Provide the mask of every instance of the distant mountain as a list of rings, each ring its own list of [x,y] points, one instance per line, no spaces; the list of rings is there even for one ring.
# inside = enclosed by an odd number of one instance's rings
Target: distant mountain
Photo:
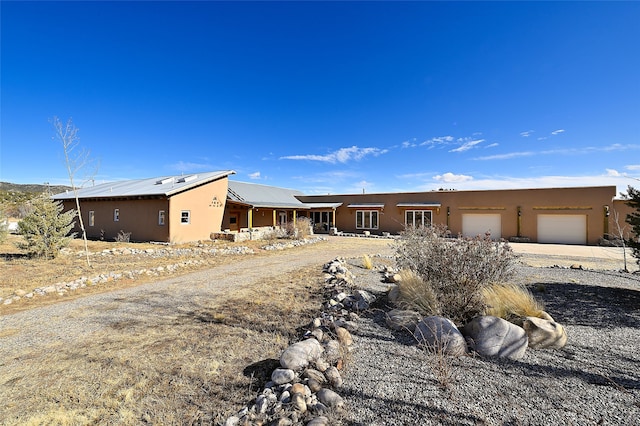
[[[39,193],[50,192],[51,194],[55,194],[67,191],[73,189],[69,186],[59,185],[31,184],[17,184],[5,182],[0,182],[0,191],[11,192],[34,193]]]

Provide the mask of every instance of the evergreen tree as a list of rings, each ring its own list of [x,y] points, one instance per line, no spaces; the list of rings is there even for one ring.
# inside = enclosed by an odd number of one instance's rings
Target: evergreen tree
[[[636,210],[626,216],[626,222],[630,224],[632,228],[632,234],[627,243],[633,250],[633,255],[636,259],[638,264],[640,265],[640,190],[632,187],[628,185],[627,198],[626,204]]]
[[[72,210],[62,213],[63,209],[62,203],[54,201],[47,194],[34,199],[32,202],[33,211],[18,223],[18,232],[26,241],[22,243],[18,243],[18,247],[27,251],[30,256],[34,256],[43,257],[47,259],[53,259],[59,254],[60,250],[68,245],[70,240],[74,238],[75,234],[68,234],[74,225],[74,220],[76,216],[76,210]]]

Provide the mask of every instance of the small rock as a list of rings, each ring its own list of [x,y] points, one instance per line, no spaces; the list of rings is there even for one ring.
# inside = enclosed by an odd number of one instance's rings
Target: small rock
[[[291,399],[291,402],[295,410],[301,413],[305,413],[307,410],[307,406],[304,395],[299,393],[293,394],[293,395]]]
[[[294,383],[290,389],[290,393],[293,394],[298,394],[296,393],[302,394],[306,394],[305,387],[302,383]]]
[[[291,382],[295,377],[295,373],[292,369],[278,368],[272,372],[271,379],[273,382],[279,385]]]
[[[567,336],[566,331],[563,326],[553,321],[535,317],[526,317],[522,326],[526,333],[528,338],[528,346],[533,349],[542,349],[546,348],[551,349],[559,349],[565,346],[567,341]]]
[[[393,309],[387,313],[385,321],[388,327],[394,330],[408,330],[412,333],[414,331],[417,323],[421,320],[421,316],[418,312],[409,310]]]
[[[293,344],[286,349],[282,354],[280,358],[280,363],[282,367],[297,371],[306,367],[309,363],[318,359],[322,355],[323,349],[322,345],[314,338],[310,338]]]
[[[353,340],[351,335],[347,329],[340,327],[336,327],[335,331],[339,342],[344,345],[349,346],[353,345]]]
[[[342,386],[343,381],[341,376],[338,370],[335,366],[330,366],[324,373],[325,376],[327,380],[333,387],[337,388],[341,386]]]
[[[313,419],[307,423],[307,426],[328,426],[329,424],[329,419],[324,416],[320,416]]]
[[[326,388],[322,388],[317,394],[318,400],[322,403],[328,407],[336,408],[340,408],[344,406],[344,400],[340,395],[335,392],[331,390]]]

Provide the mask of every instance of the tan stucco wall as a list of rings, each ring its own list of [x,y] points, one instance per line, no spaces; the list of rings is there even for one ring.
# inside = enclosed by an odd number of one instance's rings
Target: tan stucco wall
[[[364,194],[342,195],[308,196],[297,197],[303,202],[340,202],[344,204],[336,210],[336,225],[339,230],[347,232],[363,232],[356,229],[356,209],[347,207],[351,204],[382,203],[386,205],[379,215],[379,230],[372,233],[390,232],[394,234],[404,230],[404,212],[408,208],[398,208],[397,203],[441,203],[439,208],[430,208],[433,212],[433,223],[448,225],[452,233],[462,233],[462,214],[501,214],[501,236],[507,239],[518,234],[518,212],[520,208],[520,236],[529,237],[533,242],[537,241],[537,215],[542,214],[582,214],[587,216],[587,244],[597,244],[599,238],[603,236],[606,226],[605,206],[611,206],[617,189],[613,186],[598,187],[564,188],[476,191],[439,191],[412,193]]]
[[[175,243],[209,239],[212,232],[220,232],[224,211],[228,187],[228,179],[224,178],[189,190],[172,196],[169,200],[170,212],[169,218],[170,242]],[[190,224],[181,224],[181,214],[182,210],[190,212]]]
[[[82,201],[81,202],[82,216],[88,238],[95,239],[103,238],[109,241],[113,241],[121,230],[125,232],[131,232],[131,241],[168,241],[169,227],[166,221],[164,226],[158,225],[158,212],[163,209],[168,215],[168,201],[164,199]],[[65,210],[75,207],[75,201],[64,201]],[[94,226],[89,226],[89,211],[94,211]],[[114,209],[119,209],[119,221],[114,221]],[[74,230],[80,235],[79,223],[76,219],[76,226]]]
[[[627,215],[635,211],[631,207],[627,205],[625,200],[615,199],[609,217],[609,233],[614,236],[619,236],[621,232],[625,238],[629,238],[633,234],[631,226],[626,221]],[[619,225],[619,229],[616,223],[616,218]]]
[[[162,196],[144,199],[117,199],[81,200],[82,215],[88,237],[94,239],[102,238],[113,241],[120,231],[131,232],[131,241],[153,241],[178,243],[198,240],[209,239],[212,232],[220,232],[228,186],[227,177],[193,188],[182,193],[173,195],[169,198]],[[181,224],[181,210],[190,210],[190,224]],[[159,225],[158,217],[161,210],[165,210],[165,225]],[[64,202],[65,210],[76,208],[74,200]],[[94,226],[89,226],[89,211],[94,211]],[[119,209],[119,221],[114,221],[114,209]],[[77,220],[74,232],[80,232],[79,224]]]

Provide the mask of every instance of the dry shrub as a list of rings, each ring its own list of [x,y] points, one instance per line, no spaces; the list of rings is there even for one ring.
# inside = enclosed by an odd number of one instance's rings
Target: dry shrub
[[[285,229],[285,233],[287,238],[296,239],[303,239],[307,237],[311,234],[311,222],[309,218],[305,217],[297,217],[295,225],[291,222],[287,223]]]
[[[517,284],[494,284],[483,289],[483,295],[487,306],[485,314],[502,318],[512,322],[519,322],[520,318],[527,316],[542,317],[541,315],[544,309],[542,303],[536,300],[529,290]]]
[[[363,254],[363,267],[368,270],[374,269],[373,268],[373,262],[370,256],[365,254],[364,256]]]
[[[492,283],[507,281],[513,274],[515,256],[507,243],[492,241],[488,236],[472,238],[450,238],[446,228],[440,226],[408,228],[394,244],[396,262],[399,268],[412,270],[430,290],[420,290],[428,294],[433,292],[441,310],[441,314],[458,324],[462,324],[486,311],[482,289]],[[404,300],[411,300],[408,295]]]
[[[401,280],[398,284],[399,295],[398,302],[399,305],[410,309],[414,309],[424,316],[436,315],[440,315],[441,311],[440,303],[434,290],[430,284],[426,282],[415,272],[409,269],[405,269],[399,272]]]

